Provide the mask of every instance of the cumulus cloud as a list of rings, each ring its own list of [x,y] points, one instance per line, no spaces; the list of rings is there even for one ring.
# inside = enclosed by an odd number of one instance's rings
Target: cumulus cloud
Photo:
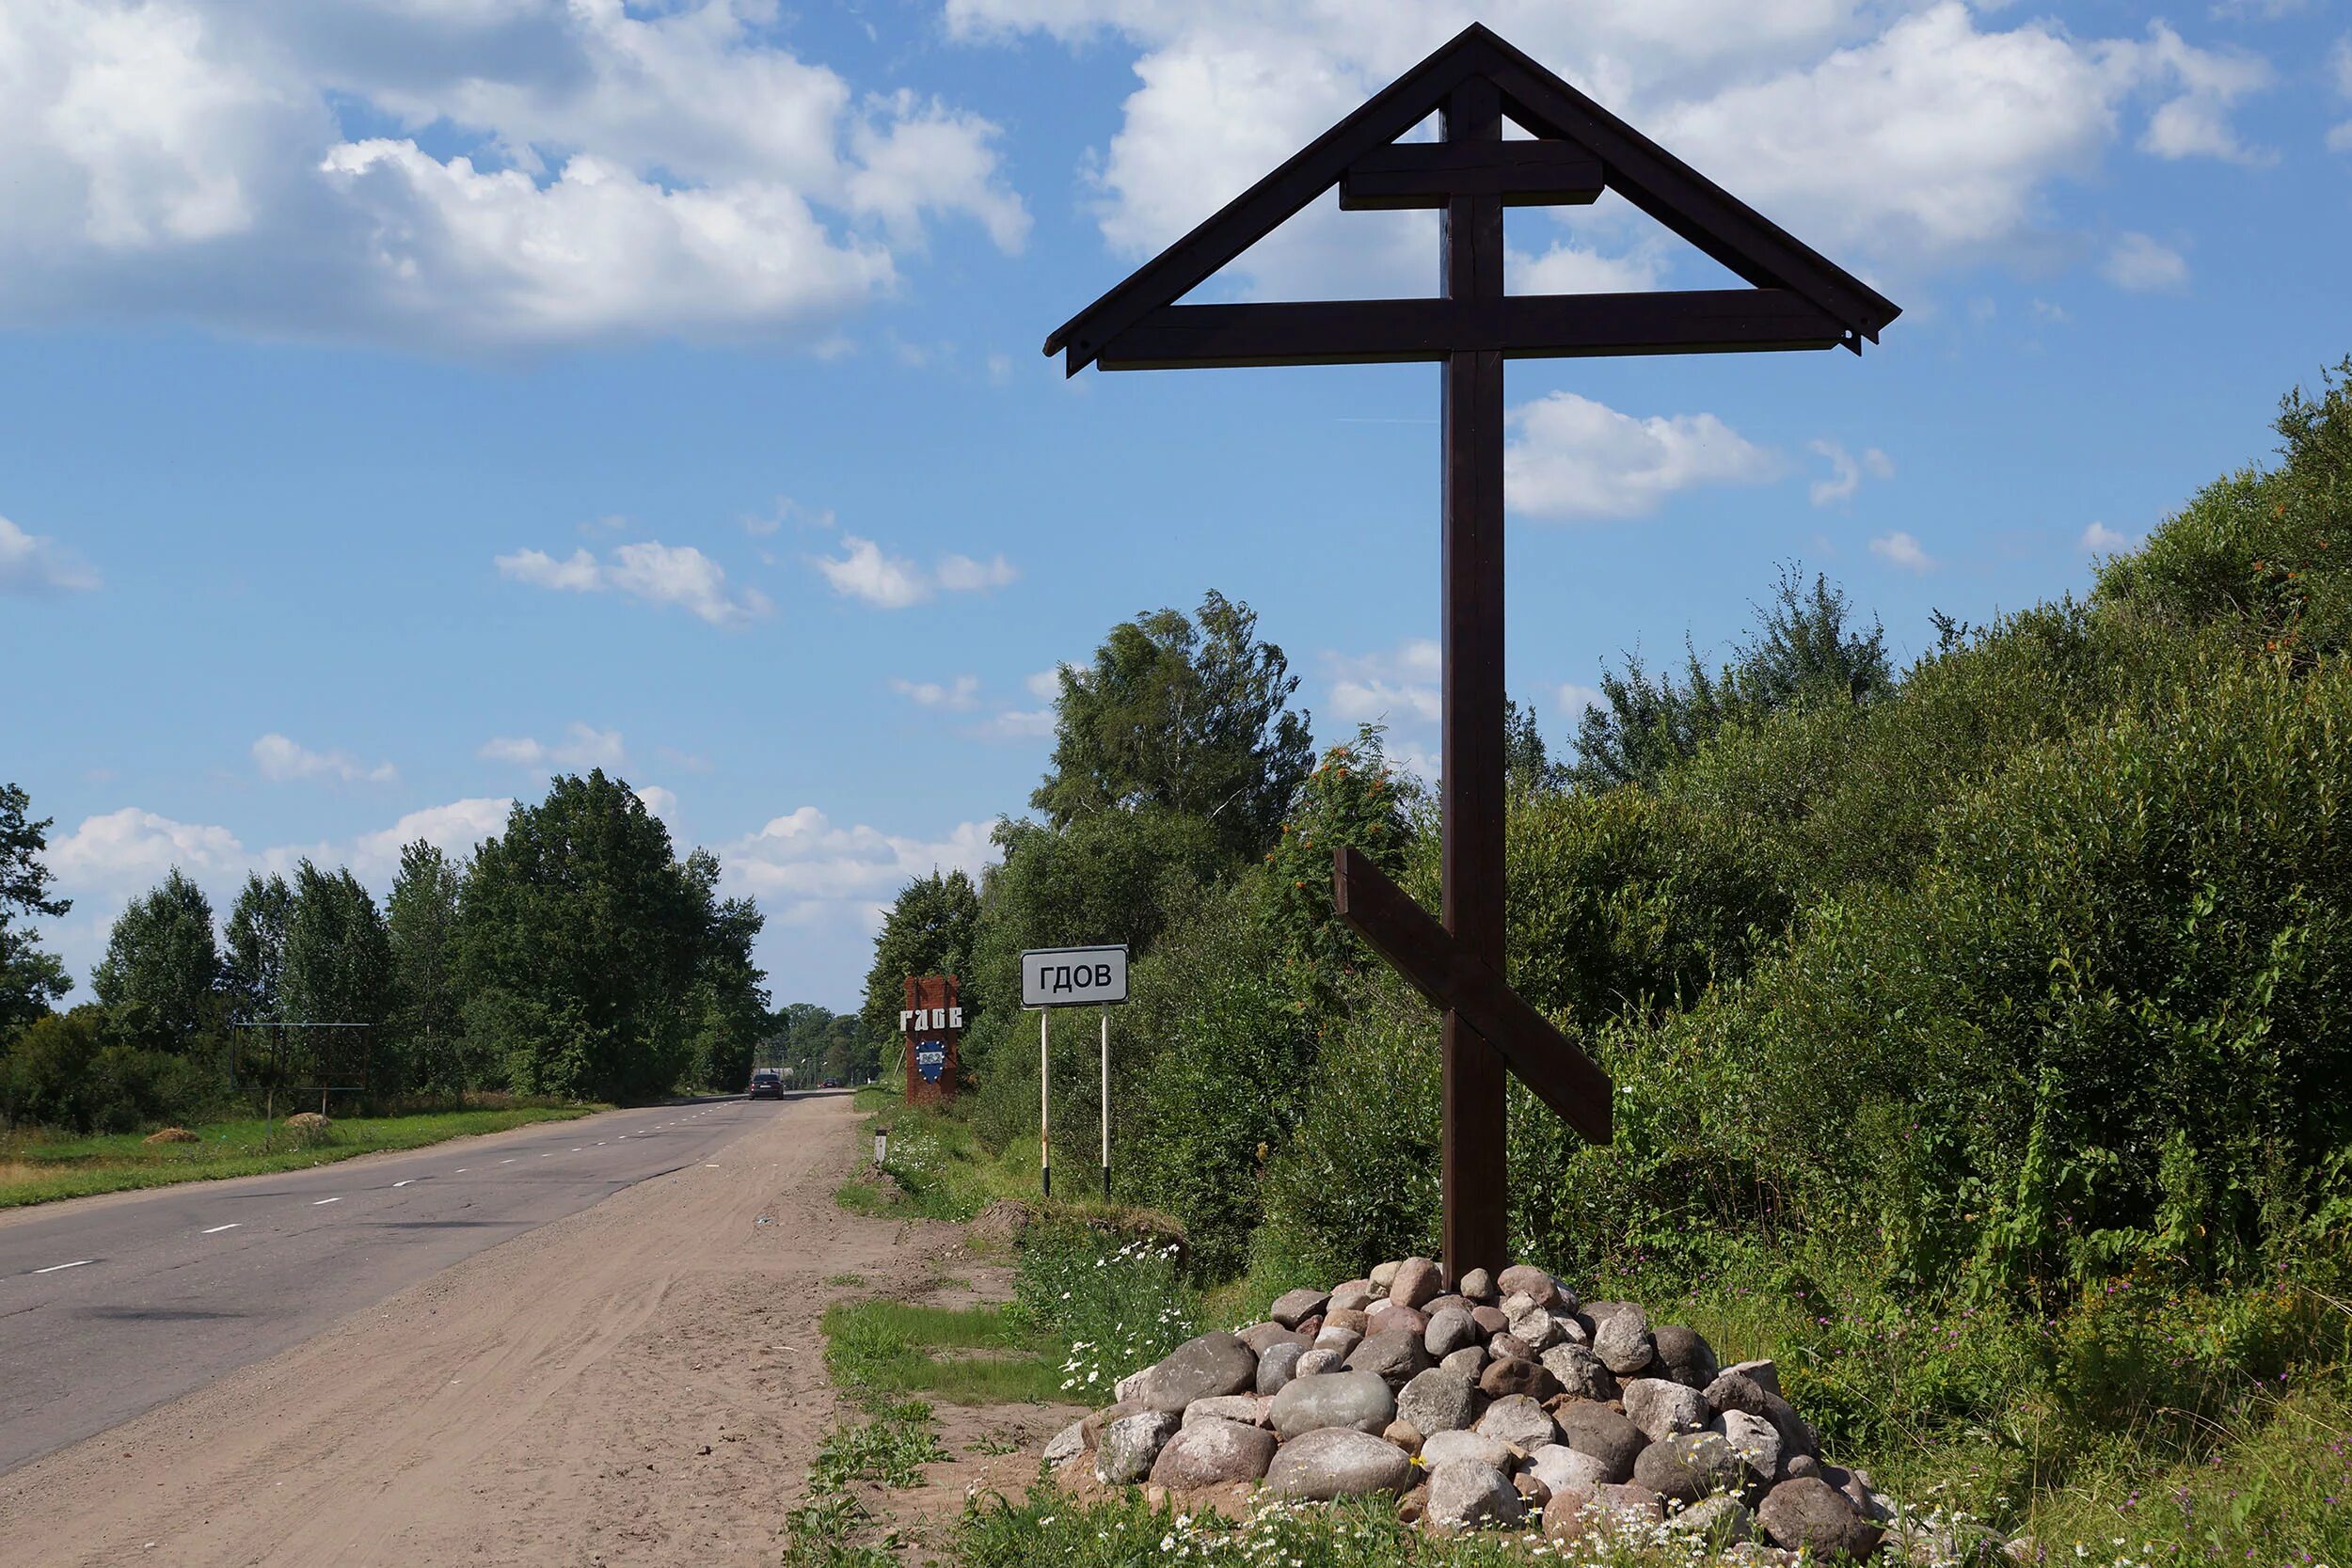
[[[1391,649],[1361,655],[1326,653],[1324,660],[1330,684],[1327,710],[1343,723],[1377,722],[1435,724],[1441,718],[1441,648],[1435,639],[1420,638],[1405,640]]]
[[[1629,517],[1651,514],[1669,496],[1698,485],[1765,483],[1778,476],[1779,463],[1770,451],[1751,444],[1712,414],[1632,417],[1565,390],[1553,393],[1509,412],[1511,436],[1505,456],[1505,494],[1509,506],[1520,515],[1538,517]]]
[[[919,706],[950,711],[968,711],[975,705],[980,683],[976,675],[957,675],[949,682],[914,682],[894,677],[889,684],[893,689]]]
[[[1818,507],[1851,499],[1857,491],[1865,474],[1882,480],[1893,477],[1894,465],[1883,451],[1874,447],[1866,449],[1858,458],[1849,453],[1841,444],[1825,438],[1810,442],[1810,450],[1831,463],[1832,477],[1812,483],[1809,492],[1810,501]]]
[[[1028,214],[1003,178],[996,126],[963,108],[900,90],[866,90],[777,41],[773,0],[694,0],[646,9],[609,0],[516,0],[495,5],[255,6],[230,0],[50,0],[12,10],[0,47],[0,182],[12,196],[0,228],[6,310],[23,319],[154,314],[274,335],[326,336],[461,351],[660,334],[824,342],[846,311],[888,293],[940,223],[971,222],[1007,252],[1025,245]]]
[[[2352,101],[2352,35],[2338,40],[2331,55],[2331,65],[2338,97]],[[2332,151],[2352,152],[2352,119],[2332,126],[2327,135],[2326,144]]]
[[[252,744],[251,752],[262,778],[278,782],[322,778],[348,782],[389,783],[397,778],[397,770],[389,761],[367,767],[345,751],[317,752],[305,747],[281,734],[270,733],[259,738]]]
[[[1537,256],[1515,252],[1507,254],[1508,288],[1516,293],[1631,293],[1659,289],[1663,261],[1662,245],[1614,256],[1563,241]]]
[[[976,877],[992,855],[989,823],[961,822],[943,839],[930,840],[890,833],[864,824],[837,828],[818,807],[804,805],[767,822],[759,832],[736,841],[722,851],[724,879],[761,899],[786,902],[852,900],[870,904],[887,901],[907,879],[939,870],[961,869]]]
[[[484,743],[477,753],[481,758],[536,768],[548,767],[616,769],[626,765],[627,755],[622,735],[616,730],[602,731],[576,721],[568,726],[564,738],[550,744],[532,737],[495,737]]]
[[[101,585],[96,573],[50,537],[33,535],[5,516],[0,516],[0,592],[25,596],[40,596],[92,590]]]
[[[2120,236],[2108,253],[2101,270],[2110,282],[2127,291],[2177,293],[2186,288],[2189,277],[2188,265],[2179,252],[2143,233],[2127,231]]]
[[[993,741],[1020,741],[1051,736],[1055,731],[1056,714],[1052,708],[1035,709],[1007,709],[997,711],[966,729],[965,733],[976,738]]]
[[[2140,38],[2075,37],[2053,22],[1947,0],[1594,0],[1569,8],[1541,0],[1373,8],[1282,0],[947,0],[950,29],[974,40],[1034,30],[1081,46],[1113,34],[1135,50],[1136,82],[1116,133],[1087,163],[1104,239],[1122,255],[1147,254],[1174,240],[1471,20],[1483,20],[1772,217],[1845,259],[1904,271],[2042,248],[2057,185],[2095,176],[2103,158],[2130,136],[2133,111],[2155,105],[2138,142],[2158,156],[2253,156],[2230,129],[2228,111],[2266,81],[2257,60],[2197,48],[2159,23]],[[1327,198],[1229,268],[1245,293],[1426,291],[1435,227],[1425,214],[1341,214]],[[1564,279],[1639,277],[1621,260],[1569,245],[1552,264]]]
[[[655,540],[621,546],[603,561],[582,547],[560,562],[540,549],[525,549],[493,558],[501,576],[551,591],[584,593],[614,591],[656,604],[678,607],[713,626],[735,626],[772,612],[772,603],[756,589],[729,590],[724,569],[694,546],[668,546]]]
[[[985,563],[957,552],[942,555],[934,571],[927,572],[911,560],[887,552],[873,539],[844,533],[839,557],[815,556],[810,561],[837,594],[879,609],[904,609],[929,600],[940,592],[985,592],[1015,581],[1019,573],[1000,553]]]
[[[2130,537],[2095,520],[2087,526],[2078,541],[2078,548],[2087,554],[2112,554],[2129,548],[2135,541]]]
[[[1917,540],[1908,532],[1898,531],[1883,536],[1871,539],[1868,544],[1869,551],[1898,567],[1918,575],[1934,569],[1939,563],[1928,555]]]

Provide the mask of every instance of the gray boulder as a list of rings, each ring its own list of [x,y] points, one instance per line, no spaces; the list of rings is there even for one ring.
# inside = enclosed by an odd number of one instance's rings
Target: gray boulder
[[[1660,1370],[1656,1373],[1695,1390],[1704,1390],[1719,1374],[1715,1354],[1705,1339],[1694,1331],[1682,1325],[1659,1325],[1651,1335]]]
[[[1488,1271],[1483,1268],[1473,1268],[1466,1273],[1457,1286],[1457,1293],[1474,1304],[1492,1302],[1497,1296],[1496,1282]]]
[[[1320,1501],[1381,1492],[1401,1493],[1412,1485],[1417,1472],[1406,1453],[1375,1435],[1343,1427],[1327,1427],[1305,1433],[1282,1444],[1270,1464],[1266,1476],[1266,1489],[1278,1497]]]
[[[1481,1303],[1473,1306],[1471,1309],[1473,1320],[1483,1337],[1490,1339],[1494,1335],[1507,1331],[1508,1318],[1498,1306]]]
[[[1509,1446],[1490,1437],[1467,1430],[1434,1433],[1426,1437],[1421,1451],[1424,1463],[1432,1466],[1445,1462],[1459,1460],[1477,1463],[1499,1471],[1507,1469],[1515,1461]]]
[[[1777,1430],[1762,1417],[1735,1409],[1723,1412],[1710,1425],[1710,1429],[1724,1436],[1732,1452],[1744,1463],[1754,1487],[1767,1488],[1782,1477],[1781,1441]]]
[[[1438,1366],[1441,1369],[1476,1381],[1488,1362],[1488,1354],[1483,1346],[1473,1345],[1454,1352],[1441,1359]]]
[[[1345,1364],[1350,1370],[1366,1371],[1381,1377],[1392,1387],[1399,1387],[1432,1364],[1419,1333],[1403,1330],[1375,1333],[1357,1347],[1348,1356]]]
[[[1592,1350],[1583,1345],[1561,1344],[1542,1352],[1541,1363],[1552,1375],[1563,1390],[1574,1398],[1604,1402],[1618,1399],[1621,1391],[1618,1382]]]
[[[1385,1291],[1375,1288],[1367,1280],[1359,1279],[1344,1282],[1333,1290],[1325,1311],[1343,1310],[1361,1311],[1367,1308],[1373,1302],[1385,1296]]]
[[[1474,1319],[1467,1309],[1445,1309],[1432,1315],[1424,1336],[1424,1347],[1432,1358],[1440,1359],[1457,1351],[1477,1346],[1481,1340]]]
[[[1737,1363],[1723,1371],[1726,1373],[1738,1373],[1749,1378],[1766,1392],[1776,1397],[1783,1396],[1775,1362],[1770,1359],[1756,1359]]]
[[[1403,1266],[1404,1259],[1385,1261],[1376,1265],[1369,1272],[1368,1278],[1371,1285],[1376,1291],[1384,1294],[1390,1290],[1397,1274]]]
[[[1213,1419],[1230,1419],[1255,1426],[1266,1426],[1270,1400],[1252,1394],[1215,1397],[1196,1402],[1184,1412],[1181,1424],[1185,1430],[1201,1421]]]
[[[1746,1374],[1736,1370],[1721,1373],[1704,1389],[1704,1395],[1711,1410],[1718,1416],[1729,1410],[1737,1410],[1760,1417],[1766,1414],[1769,1394],[1761,1386]]]
[[[1525,1294],[1514,1294],[1503,1299],[1502,1309],[1508,1321],[1508,1331],[1536,1354],[1568,1338],[1560,1314],[1556,1315],[1550,1307],[1537,1304]]]
[[[1464,1459],[1438,1465],[1431,1469],[1422,1518],[1427,1527],[1441,1532],[1455,1532],[1520,1523],[1525,1514],[1524,1501],[1500,1471]]]
[[[1598,1499],[1617,1524],[1654,1525],[1663,1522],[1665,1515],[1664,1500],[1656,1493],[1636,1483],[1605,1485],[1598,1489]]]
[[[1316,1335],[1311,1349],[1334,1351],[1343,1359],[1353,1352],[1365,1337],[1360,1331],[1343,1325],[1327,1323]]]
[[[1669,1436],[1647,1446],[1636,1459],[1633,1481],[1664,1497],[1689,1504],[1723,1491],[1740,1492],[1747,1481],[1746,1468],[1719,1433],[1703,1432]]]
[[[1763,1416],[1772,1424],[1780,1437],[1784,1461],[1799,1453],[1819,1458],[1820,1450],[1818,1437],[1810,1424],[1782,1397],[1767,1392]]]
[[[1055,1435],[1047,1444],[1043,1455],[1044,1461],[1048,1466],[1056,1466],[1085,1452],[1089,1447],[1084,1418],[1070,1424]]]
[[[1593,1349],[1610,1371],[1620,1377],[1645,1373],[1656,1359],[1645,1314],[1638,1305],[1619,1302],[1586,1303],[1583,1311]]]
[[[1605,1404],[1574,1400],[1556,1406],[1551,1414],[1560,1431],[1563,1443],[1603,1463],[1613,1482],[1630,1481],[1638,1455],[1647,1445],[1646,1437],[1621,1414]]]
[[[1264,1475],[1277,1450],[1277,1440],[1273,1433],[1254,1425],[1215,1418],[1188,1423],[1163,1446],[1149,1472],[1152,1482],[1176,1491],[1258,1480]]]
[[[1597,1522],[1602,1511],[1597,1488],[1579,1484],[1554,1489],[1542,1513],[1542,1526],[1545,1536],[1554,1543],[1572,1544],[1581,1539]]]
[[[1700,1431],[1708,1426],[1711,1414],[1701,1393],[1681,1384],[1661,1378],[1643,1377],[1628,1380],[1623,1386],[1623,1404],[1628,1418],[1654,1443],[1674,1434]]]
[[[1740,1500],[1729,1496],[1716,1496],[1705,1499],[1686,1509],[1669,1520],[1669,1528],[1700,1538],[1717,1548],[1749,1541],[1754,1531],[1754,1515]]]
[[[1610,1468],[1599,1460],[1562,1444],[1554,1443],[1537,1448],[1530,1453],[1525,1465],[1555,1496],[1571,1486],[1591,1490],[1611,1481]]]
[[[1511,1396],[1494,1401],[1473,1425],[1475,1432],[1528,1452],[1557,1440],[1558,1433],[1554,1421],[1537,1402],[1525,1396]]]
[[[1249,1325],[1238,1331],[1234,1336],[1249,1348],[1253,1354],[1262,1356],[1266,1350],[1278,1344],[1295,1343],[1304,1348],[1311,1343],[1311,1338],[1277,1323],[1268,1321]]]
[[[1350,1370],[1297,1377],[1273,1397],[1268,1418],[1274,1430],[1285,1440],[1311,1431],[1329,1428],[1347,1428],[1373,1434],[1381,1432],[1396,1416],[1395,1397],[1385,1381],[1371,1373]]]
[[[1284,1327],[1295,1329],[1303,1320],[1322,1314],[1331,1303],[1332,1293],[1301,1289],[1286,1292],[1275,1300],[1268,1310],[1268,1317]]]
[[[1276,1393],[1295,1376],[1298,1365],[1306,1351],[1295,1344],[1276,1345],[1260,1356],[1255,1382],[1255,1391],[1260,1395],[1270,1396]]]
[[[1533,1347],[1506,1329],[1490,1335],[1487,1346],[1491,1358],[1499,1360],[1505,1359],[1534,1360],[1539,1353]]]
[[[1230,1333],[1213,1331],[1184,1342],[1148,1371],[1132,1395],[1138,1403],[1156,1411],[1180,1412],[1196,1400],[1253,1389],[1258,1356],[1248,1345]]]
[[[1566,1310],[1574,1311],[1574,1301],[1548,1272],[1527,1265],[1515,1265],[1504,1268],[1495,1281],[1496,1289],[1504,1296],[1516,1294],[1527,1296],[1537,1305],[1545,1307],[1563,1305]]]
[[[1390,1303],[1376,1303],[1367,1313],[1366,1338],[1387,1333],[1405,1332],[1420,1338],[1425,1335],[1429,1321],[1428,1316],[1420,1310]]]
[[[1343,1366],[1345,1353],[1334,1348],[1319,1345],[1301,1355],[1294,1370],[1293,1380],[1332,1371]]]
[[[1174,1412],[1148,1410],[1116,1419],[1102,1429],[1096,1449],[1095,1475],[1104,1484],[1123,1486],[1142,1481],[1150,1473],[1162,1447],[1179,1431],[1180,1418]]]
[[[1771,1544],[1791,1550],[1811,1549],[1818,1556],[1865,1560],[1877,1550],[1884,1535],[1878,1526],[1862,1517],[1844,1495],[1820,1477],[1805,1477],[1781,1481],[1767,1494],[1756,1512],[1757,1521]]]
[[[1544,1402],[1563,1392],[1559,1382],[1540,1362],[1516,1357],[1491,1360],[1479,1376],[1479,1388],[1491,1398],[1523,1395]]]
[[[1120,1402],[1090,1413],[1080,1420],[1086,1448],[1090,1449],[1098,1444],[1103,1428],[1121,1418],[1137,1412],[1144,1407],[1129,1402]]]
[[[1435,1433],[1470,1428],[1477,1415],[1477,1392],[1470,1381],[1438,1367],[1415,1374],[1396,1396],[1397,1417],[1412,1424],[1425,1438]]]

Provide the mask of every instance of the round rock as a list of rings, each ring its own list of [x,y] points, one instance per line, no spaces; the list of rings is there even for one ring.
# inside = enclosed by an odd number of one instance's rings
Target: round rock
[[[1418,1336],[1425,1335],[1429,1323],[1428,1315],[1417,1309],[1391,1303],[1376,1303],[1367,1313],[1368,1336],[1394,1332],[1408,1332]]]
[[[1722,1436],[1712,1432],[1671,1435],[1647,1446],[1636,1459],[1633,1481],[1663,1497],[1689,1504],[1722,1492],[1740,1492],[1747,1482],[1745,1467]]]
[[[1186,1341],[1151,1369],[1132,1395],[1138,1403],[1154,1410],[1179,1412],[1196,1400],[1253,1389],[1258,1357],[1249,1347],[1231,1333],[1212,1332]]]
[[[1370,1372],[1385,1380],[1392,1387],[1399,1387],[1431,1364],[1419,1332],[1398,1330],[1373,1334],[1348,1355],[1346,1365],[1350,1370]]]
[[[1213,1418],[1188,1424],[1162,1448],[1149,1473],[1152,1482],[1174,1490],[1187,1490],[1263,1478],[1279,1447],[1274,1433],[1260,1427],[1228,1419]]]
[[[1123,1486],[1139,1482],[1148,1476],[1162,1448],[1179,1431],[1179,1417],[1173,1412],[1147,1410],[1114,1420],[1103,1428],[1096,1448],[1095,1475],[1104,1484]]]
[[[1494,1283],[1503,1296],[1516,1294],[1526,1295],[1538,1306],[1550,1307],[1560,1299],[1561,1292],[1557,1281],[1546,1271],[1528,1265],[1514,1265],[1503,1269]]]
[[[1479,1388],[1492,1399],[1525,1394],[1540,1402],[1560,1394],[1563,1390],[1557,1379],[1539,1362],[1514,1357],[1491,1361],[1480,1374]]]
[[[1496,1526],[1517,1525],[1524,1516],[1526,1505],[1501,1471],[1468,1461],[1456,1460],[1431,1468],[1422,1519],[1429,1528],[1443,1532],[1456,1532]]]
[[[1344,1364],[1344,1353],[1335,1348],[1318,1346],[1301,1355],[1294,1370],[1294,1380],[1339,1370]]]
[[[1507,1469],[1515,1461],[1509,1446],[1473,1431],[1448,1431],[1427,1434],[1422,1449],[1422,1457],[1430,1466],[1456,1459],[1474,1462],[1498,1471]]]
[[[1565,1544],[1576,1543],[1595,1524],[1600,1512],[1597,1489],[1581,1485],[1572,1485],[1565,1488],[1555,1487],[1542,1513],[1543,1531],[1549,1540]]]
[[[1847,1497],[1818,1476],[1784,1481],[1771,1489],[1756,1511],[1757,1522],[1772,1544],[1793,1551],[1809,1548],[1821,1557],[1845,1556],[1859,1560],[1868,1558],[1880,1545],[1883,1534],[1877,1526],[1860,1516]]]
[[[1331,1302],[1331,1294],[1306,1289],[1298,1289],[1284,1293],[1273,1302],[1267,1313],[1270,1319],[1287,1328],[1296,1328],[1301,1322],[1309,1317],[1321,1315]]]
[[[1644,1373],[1656,1358],[1645,1315],[1638,1305],[1619,1302],[1587,1303],[1584,1308],[1593,1348],[1609,1370],[1620,1377]]]
[[[1273,1430],[1285,1440],[1320,1429],[1344,1428],[1376,1435],[1398,1415],[1394,1395],[1385,1381],[1368,1372],[1349,1370],[1299,1376],[1274,1396],[1268,1414]]]
[[[1752,1487],[1768,1487],[1782,1477],[1782,1454],[1779,1434],[1770,1422],[1761,1417],[1735,1409],[1725,1411],[1711,1423],[1711,1429],[1723,1435],[1733,1453],[1745,1465]]]
[[[1716,1496],[1703,1500],[1686,1509],[1670,1520],[1670,1528],[1695,1536],[1716,1548],[1749,1541],[1754,1530],[1754,1516],[1746,1506],[1737,1498],[1727,1496]]]
[[[1431,1368],[1413,1376],[1396,1397],[1398,1417],[1412,1423],[1423,1435],[1470,1428],[1477,1414],[1477,1392],[1470,1381],[1441,1368]]]
[[[1708,1427],[1711,1414],[1703,1396],[1696,1390],[1678,1383],[1661,1378],[1640,1377],[1624,1383],[1622,1399],[1626,1416],[1654,1443],[1677,1433],[1695,1432]]]
[[[1495,1300],[1498,1294],[1492,1275],[1485,1268],[1473,1268],[1466,1273],[1457,1286],[1457,1293],[1474,1304],[1486,1303]]]
[[[1499,1307],[1482,1303],[1472,1307],[1472,1317],[1482,1336],[1489,1338],[1496,1334],[1507,1331],[1508,1319]]]
[[[1602,1403],[1576,1401],[1557,1405],[1551,1414],[1562,1434],[1561,1442],[1604,1464],[1613,1483],[1630,1480],[1637,1457],[1648,1444],[1642,1432],[1618,1412]]]
[[[1443,1292],[1442,1274],[1436,1260],[1423,1257],[1414,1257],[1404,1259],[1390,1281],[1389,1299],[1400,1307],[1418,1308]]]
[[[1262,1396],[1270,1396],[1278,1392],[1296,1375],[1297,1367],[1306,1351],[1296,1344],[1281,1344],[1275,1346],[1260,1356],[1255,1382],[1255,1391]]]
[[[1359,1279],[1343,1283],[1331,1292],[1326,1311],[1342,1310],[1361,1311],[1368,1307],[1372,1302],[1384,1296],[1385,1292],[1375,1289],[1368,1280]]]
[[[1557,1440],[1558,1431],[1552,1418],[1536,1401],[1525,1396],[1512,1396],[1495,1401],[1478,1419],[1473,1428],[1478,1433],[1528,1452]]]
[[[1267,1468],[1266,1486],[1276,1496],[1300,1499],[1322,1500],[1383,1492],[1401,1493],[1413,1484],[1416,1469],[1403,1450],[1374,1434],[1343,1427],[1327,1427],[1305,1433],[1282,1444]]]
[[[1369,1272],[1368,1278],[1370,1285],[1377,1291],[1384,1294],[1390,1290],[1398,1273],[1403,1266],[1404,1259],[1385,1261],[1376,1265]]]
[[[1471,1345],[1443,1357],[1439,1363],[1440,1368],[1475,1381],[1488,1363],[1488,1354],[1483,1346]]]
[[[1537,1448],[1530,1453],[1525,1465],[1555,1495],[1572,1487],[1581,1487],[1589,1490],[1611,1481],[1609,1467],[1597,1459],[1558,1442]]]
[[[1263,1427],[1270,1401],[1252,1394],[1216,1397],[1196,1402],[1183,1413],[1182,1427],[1188,1428],[1200,1421],[1211,1419],[1229,1419]]]
[[[1704,1395],[1711,1410],[1719,1416],[1727,1411],[1736,1410],[1760,1417],[1767,1412],[1767,1391],[1748,1375],[1737,1370],[1722,1372],[1707,1386]]]
[[[1715,1354],[1706,1339],[1685,1325],[1661,1325],[1653,1331],[1652,1341],[1660,1369],[1658,1374],[1695,1390],[1704,1390],[1719,1374]]]
[[[1542,1365],[1550,1372],[1564,1391],[1575,1398],[1605,1402],[1620,1398],[1620,1385],[1595,1353],[1584,1345],[1562,1344],[1547,1349],[1540,1357]]]
[[[1261,1355],[1274,1344],[1295,1343],[1303,1347],[1311,1343],[1311,1338],[1279,1323],[1269,1321],[1249,1325],[1234,1335],[1256,1354]]]
[[[1441,1310],[1431,1315],[1424,1336],[1424,1346],[1430,1355],[1439,1360],[1459,1350],[1477,1347],[1481,1339],[1475,1323],[1469,1310],[1454,1308]]]

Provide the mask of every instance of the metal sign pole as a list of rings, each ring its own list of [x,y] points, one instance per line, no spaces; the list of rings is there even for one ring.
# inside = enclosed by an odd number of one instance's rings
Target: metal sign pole
[[[1041,1008],[1041,1164],[1042,1196],[1051,1198],[1050,1144],[1050,1053],[1048,1045],[1050,1008]]]
[[[1104,1199],[1108,1201],[1111,1193],[1108,1101],[1109,1102],[1108,1009],[1105,1006],[1101,1011],[1101,1108],[1102,1189]]]

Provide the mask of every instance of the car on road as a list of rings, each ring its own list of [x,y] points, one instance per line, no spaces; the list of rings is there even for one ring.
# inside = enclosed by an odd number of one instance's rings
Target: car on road
[[[842,1081],[837,1078],[828,1078],[822,1081],[821,1086],[825,1088],[838,1088],[842,1086]]]
[[[785,1085],[781,1073],[773,1069],[759,1069],[753,1074],[747,1093],[747,1099],[771,1098],[783,1100],[785,1092]]]

